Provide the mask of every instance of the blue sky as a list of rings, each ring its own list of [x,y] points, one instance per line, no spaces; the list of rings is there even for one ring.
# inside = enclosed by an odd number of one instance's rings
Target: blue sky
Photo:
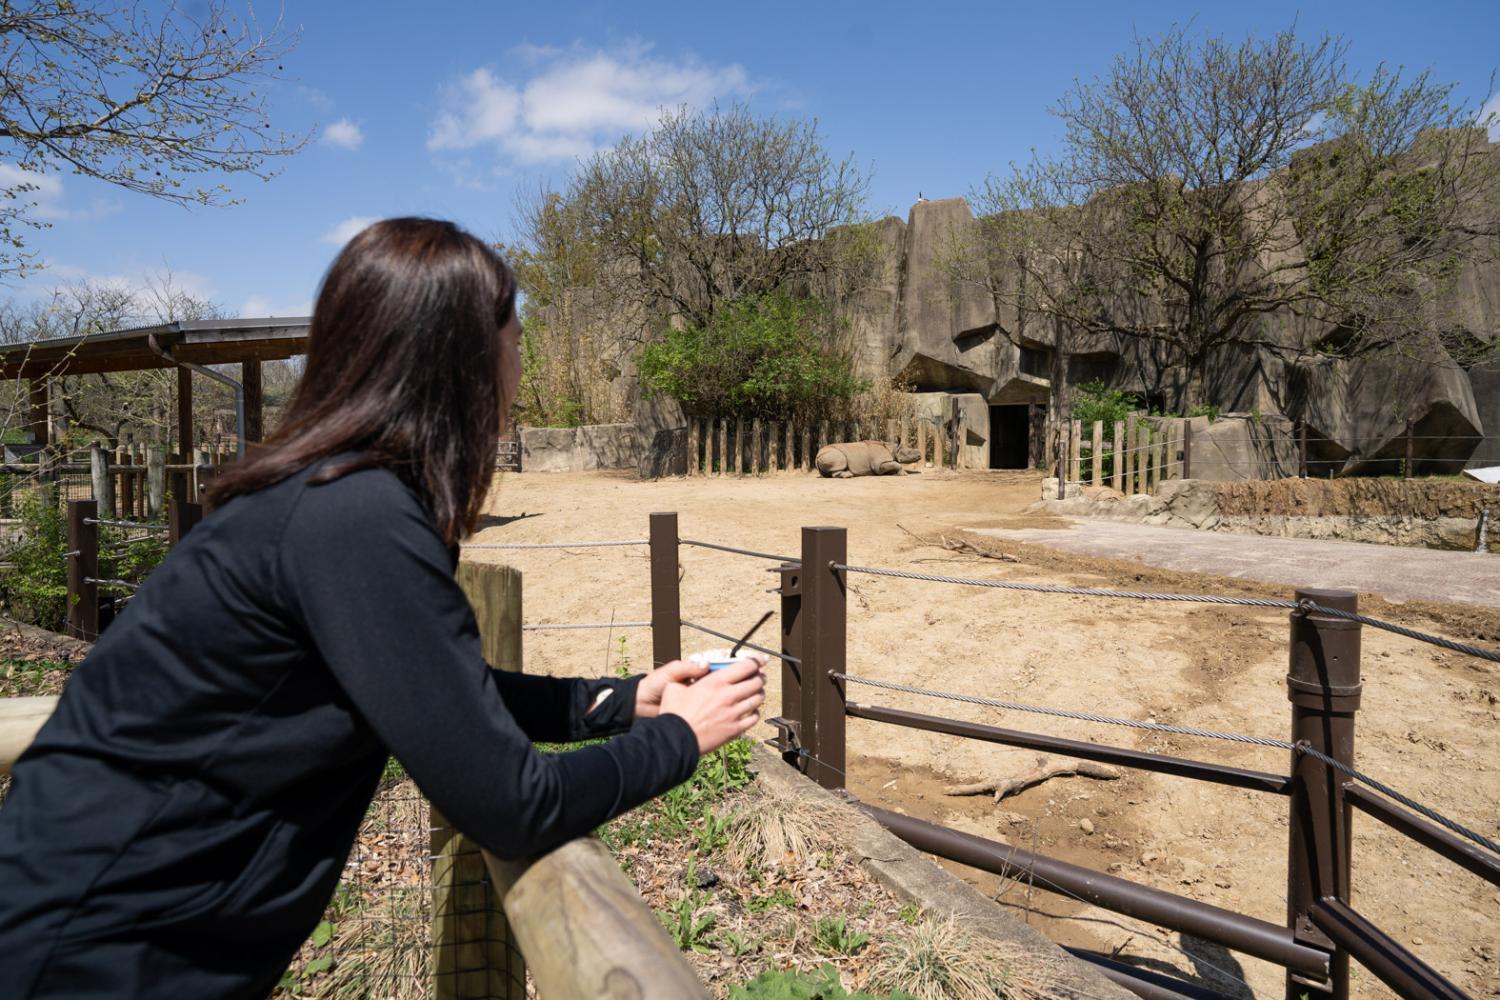
[[[1148,35],[1189,20],[1197,30],[1228,35],[1268,34],[1293,22],[1306,37],[1339,32],[1349,41],[1349,63],[1364,73],[1379,62],[1433,70],[1436,79],[1458,84],[1460,98],[1499,106],[1491,76],[1500,65],[1500,3],[1096,3],[654,3],[513,3],[285,0],[285,19],[301,36],[271,94],[273,124],[292,131],[315,130],[315,139],[270,182],[232,179],[239,206],[187,210],[74,177],[55,177],[39,195],[52,228],[29,237],[49,268],[0,290],[17,299],[37,298],[61,282],[89,278],[137,285],[170,269],[177,283],[238,315],[292,315],[308,310],[321,275],[343,240],[365,220],[404,213],[449,217],[487,239],[508,236],[516,191],[564,180],[578,157],[648,125],[659,106],[744,100],[760,113],[816,118],[830,151],[854,154],[872,173],[871,210],[904,215],[919,192],[929,198],[963,195],[990,173],[1055,141],[1059,130],[1045,109],[1078,77],[1094,77],[1140,33]]]

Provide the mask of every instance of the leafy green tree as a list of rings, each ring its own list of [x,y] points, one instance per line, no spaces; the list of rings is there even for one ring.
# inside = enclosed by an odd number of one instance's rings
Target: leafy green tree
[[[225,183],[190,184],[189,179],[205,175],[247,173],[267,179],[266,160],[298,151],[307,139],[271,128],[261,82],[274,76],[288,46],[278,21],[267,34],[255,23],[230,17],[224,0],[195,5],[196,15],[169,3],[161,13],[148,12],[145,4],[95,0],[0,0],[0,48],[4,86],[0,90],[0,146],[7,161],[0,173],[0,275],[31,267],[22,231],[45,226],[35,196],[60,173],[96,178],[130,191],[183,204],[221,204],[230,199]]]
[[[643,389],[650,395],[664,394],[680,401],[688,415],[707,417],[734,415],[775,419],[824,417],[869,388],[869,383],[855,375],[849,351],[839,349],[835,324],[818,300],[793,298],[783,294],[767,294],[722,305],[705,325],[672,329],[643,349],[637,361]]]
[[[1484,259],[1495,251],[1496,162],[1474,108],[1453,102],[1453,87],[1380,66],[1366,82],[1354,82],[1344,62],[1345,42],[1331,36],[1306,44],[1289,29],[1267,39],[1196,38],[1180,27],[1157,39],[1140,39],[1098,79],[1079,82],[1052,107],[1066,130],[1059,152],[989,178],[975,196],[981,219],[967,250],[958,255],[967,276],[990,284],[998,299],[1023,313],[1055,320],[1074,339],[1126,340],[1163,351],[1182,373],[1186,409],[1205,402],[1205,372],[1218,351],[1250,343],[1297,361],[1330,346],[1343,355],[1396,348],[1437,361],[1449,360],[1440,339],[1448,283],[1464,262]]]

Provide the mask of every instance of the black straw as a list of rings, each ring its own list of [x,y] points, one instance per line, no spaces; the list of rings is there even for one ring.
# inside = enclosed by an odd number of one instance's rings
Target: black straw
[[[773,615],[774,611],[767,611],[744,636],[739,639],[731,650],[730,657],[732,660],[740,649],[765,623]]]

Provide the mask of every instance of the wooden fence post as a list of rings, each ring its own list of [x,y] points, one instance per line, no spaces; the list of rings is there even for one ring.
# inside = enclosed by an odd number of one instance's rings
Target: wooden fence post
[[[1412,477],[1412,469],[1414,457],[1413,440],[1413,421],[1408,417],[1405,426],[1405,457],[1403,465],[1403,478],[1408,479]]]
[[[1155,452],[1156,484],[1158,485],[1169,478],[1168,467],[1168,433],[1167,426],[1164,421],[1160,428],[1160,437],[1156,443]]]
[[[1298,424],[1298,446],[1299,478],[1307,479],[1308,475],[1307,423],[1299,419]]]
[[[688,430],[688,456],[686,472],[687,477],[695,477],[698,473],[700,434],[700,422],[696,419],[690,419]]]
[[[783,467],[786,471],[793,471],[797,468],[795,454],[795,422],[789,419],[784,426],[784,449],[785,461]]]
[[[93,499],[99,504],[99,510],[106,519],[114,519],[116,510],[114,480],[111,470],[110,454],[100,444],[96,443],[90,446],[90,463]]]
[[[927,428],[927,422],[922,419],[917,419],[915,430],[916,448],[920,455],[919,467],[928,467]]]
[[[836,527],[803,527],[802,532],[802,708],[801,717],[804,747],[808,750],[807,774],[826,789],[844,788],[846,766],[845,743],[845,682],[830,675],[845,671],[847,642],[846,573],[832,567],[847,562],[847,529]]]
[[[98,577],[99,547],[98,542],[99,526],[94,522],[99,516],[99,506],[96,500],[68,500],[67,505],[67,633],[76,638],[92,641],[98,638],[98,584],[92,581]]]
[[[166,486],[166,458],[164,448],[159,445],[153,445],[146,451],[146,475],[145,479],[146,495],[146,515],[148,519],[155,519],[162,516]]]
[[[1071,482],[1080,483],[1082,479],[1081,446],[1082,437],[1081,426],[1081,420],[1070,420],[1069,429],[1069,437],[1070,443],[1069,478]]]
[[[1126,439],[1125,426],[1124,421],[1115,421],[1113,427],[1112,450],[1112,474],[1115,490],[1126,494],[1125,483],[1126,466],[1128,459],[1126,452],[1126,445],[1122,444]]]
[[[675,512],[651,513],[649,523],[650,577],[651,588],[653,661],[654,668],[681,658],[681,619],[679,581],[679,550],[678,517]]]
[[[766,467],[762,451],[763,441],[763,431],[761,419],[757,417],[752,421],[751,448],[751,473],[757,476],[761,475],[766,471]]]
[[[779,471],[781,464],[780,447],[781,441],[779,421],[769,421],[767,435],[767,444],[768,472],[773,475]]]
[[[1128,496],[1136,492],[1134,476],[1137,465],[1137,452],[1135,448],[1136,436],[1136,418],[1134,413],[1127,415],[1125,422],[1124,444],[1125,454],[1125,484],[1122,491]]]
[[[1183,445],[1182,478],[1191,479],[1192,422],[1190,418],[1183,422]]]
[[[745,437],[745,425],[743,417],[736,417],[734,429],[734,439],[732,447],[732,474],[742,477],[745,473],[745,452],[746,448]]]
[[[1091,485],[1098,487],[1104,485],[1103,476],[1103,421],[1095,420],[1092,427],[1091,480]]]
[[[1137,428],[1136,436],[1140,443],[1136,456],[1137,467],[1141,472],[1136,478],[1137,492],[1144,493],[1151,493],[1151,425],[1142,420]]]
[[[1349,955],[1312,924],[1309,913],[1319,900],[1331,897],[1347,904],[1350,885],[1351,808],[1344,796],[1345,776],[1309,755],[1293,751],[1287,898],[1289,926],[1297,943],[1329,951],[1330,989],[1289,971],[1284,982],[1287,1000],[1322,997],[1343,1000],[1349,996]],[[1298,609],[1291,612],[1288,696],[1292,705],[1291,742],[1301,744],[1352,767],[1356,716],[1362,688],[1360,671],[1361,623]],[[1297,589],[1296,599],[1343,611],[1357,612],[1357,595],[1350,591]]]
[[[174,498],[168,506],[168,545],[174,548],[182,539],[202,518],[202,509],[201,505]]]
[[[801,450],[799,467],[804,474],[812,469],[812,434],[811,423],[803,425],[801,437]]]
[[[481,847],[452,827],[436,808],[429,806],[430,852],[432,859],[432,943],[433,995],[436,1000],[524,1000],[526,978],[525,961],[509,927],[500,892],[490,880]],[[521,671],[522,576],[510,566],[461,562],[456,577],[474,609],[485,660],[498,670]]]
[[[819,422],[818,430],[817,451],[820,451],[829,444],[829,423],[826,419]]]
[[[729,474],[728,427],[728,419],[720,416],[718,432],[718,445],[719,461],[717,475],[722,477]]]

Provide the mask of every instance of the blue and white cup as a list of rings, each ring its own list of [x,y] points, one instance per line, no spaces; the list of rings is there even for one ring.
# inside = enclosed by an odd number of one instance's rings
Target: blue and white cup
[[[748,656],[738,655],[732,655],[730,648],[720,648],[701,651],[690,654],[687,659],[692,662],[708,666],[710,672],[720,670],[737,662],[752,659]]]

